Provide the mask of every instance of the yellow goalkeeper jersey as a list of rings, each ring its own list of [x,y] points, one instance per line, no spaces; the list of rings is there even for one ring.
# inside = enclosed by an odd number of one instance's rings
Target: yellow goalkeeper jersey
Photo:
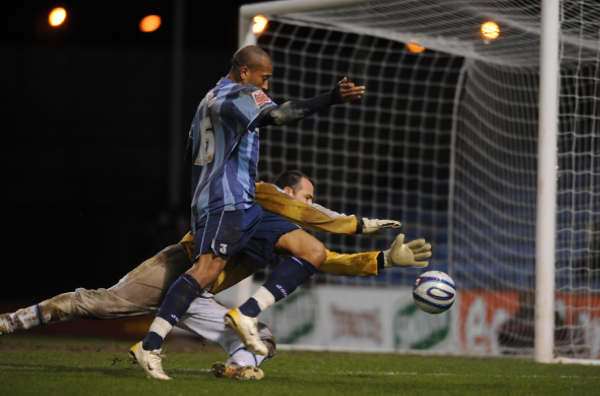
[[[319,231],[348,235],[357,233],[360,224],[358,218],[353,215],[343,215],[316,204],[309,205],[294,199],[286,194],[274,184],[259,182],[256,186],[256,200],[264,209],[277,214],[303,227]],[[372,251],[349,254],[338,253],[327,250],[326,259],[319,271],[336,275],[359,276],[370,276],[378,274],[377,257],[380,251]],[[228,262],[213,285],[210,291],[215,294],[230,287],[254,273],[257,269],[249,262]],[[185,248],[191,259],[194,251],[194,239],[191,233],[187,233],[180,242]]]

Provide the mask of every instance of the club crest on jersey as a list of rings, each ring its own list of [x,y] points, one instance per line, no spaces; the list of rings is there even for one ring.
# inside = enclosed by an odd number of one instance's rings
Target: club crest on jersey
[[[271,102],[271,99],[261,90],[256,90],[251,94],[255,103],[259,108],[263,105]]]

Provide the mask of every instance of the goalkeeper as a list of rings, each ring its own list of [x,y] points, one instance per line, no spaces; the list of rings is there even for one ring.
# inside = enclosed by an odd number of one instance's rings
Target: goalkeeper
[[[27,329],[45,324],[86,318],[109,319],[150,314],[156,310],[170,283],[189,267],[193,256],[193,237],[188,233],[179,243],[167,247],[156,255],[142,263],[109,289],[78,289],[74,292],[65,293],[12,313],[0,315],[0,333],[11,333],[16,330]],[[263,358],[248,352],[232,330],[223,325],[223,312],[227,309],[214,300],[213,295],[229,287],[256,271],[251,261],[240,256],[238,265],[227,265],[209,291],[194,301],[180,326],[193,332],[210,341],[220,344],[230,356],[228,363],[215,366],[216,374],[242,379],[260,379],[263,372],[255,367]],[[311,181],[296,170],[284,173],[277,181],[283,190],[269,183],[257,183],[257,200],[264,208],[280,214],[301,225],[318,230],[345,234],[372,233],[381,229],[400,226],[398,222],[387,220],[377,220],[340,215],[314,204],[310,205],[313,193]],[[422,239],[403,244],[404,235],[400,233],[389,250],[351,254],[340,254],[328,251],[326,261],[320,269],[331,274],[365,276],[378,274],[379,269],[391,266],[428,266],[425,260],[431,256],[431,246]],[[275,344],[269,329],[264,324],[259,332],[273,354]]]

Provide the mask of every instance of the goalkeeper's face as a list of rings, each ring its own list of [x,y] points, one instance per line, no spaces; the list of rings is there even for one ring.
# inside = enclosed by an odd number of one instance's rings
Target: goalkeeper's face
[[[314,195],[314,187],[310,180],[306,178],[301,178],[299,182],[293,187],[286,186],[283,191],[292,197],[297,200],[304,203],[309,204],[309,205],[313,203]]]

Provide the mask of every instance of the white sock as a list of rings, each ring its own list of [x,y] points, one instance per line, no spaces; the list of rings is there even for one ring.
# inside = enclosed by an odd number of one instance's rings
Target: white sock
[[[266,359],[266,356],[259,355],[249,352],[246,348],[241,348],[234,352],[227,361],[227,364],[235,364],[242,367],[246,366],[250,366],[257,367]]]
[[[263,311],[275,303],[275,298],[271,292],[264,287],[262,285],[252,297],[257,301],[259,308]]]
[[[165,339],[168,334],[169,334],[173,327],[169,322],[162,318],[157,316],[153,321],[150,327],[149,332],[153,332],[157,334],[162,338]]]
[[[38,310],[37,305],[33,305],[25,308],[20,309],[10,315],[16,324],[18,329],[29,329],[41,325],[40,319],[38,315]]]

